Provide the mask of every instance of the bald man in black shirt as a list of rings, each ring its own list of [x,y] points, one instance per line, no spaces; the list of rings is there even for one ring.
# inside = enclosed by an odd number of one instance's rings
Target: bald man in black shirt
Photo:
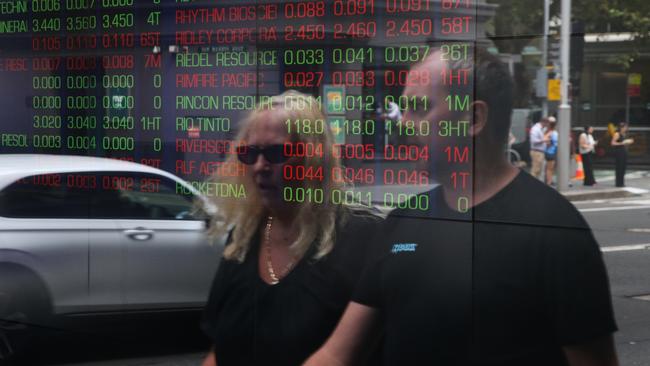
[[[414,136],[409,142],[430,148],[431,161],[423,162],[441,186],[414,199],[430,203],[427,210],[402,209],[393,211],[374,240],[372,257],[353,297],[335,332],[321,349],[306,362],[309,366],[355,365],[383,332],[383,365],[494,365],[541,366],[618,365],[611,334],[617,330],[613,315],[607,276],[599,248],[586,222],[575,208],[561,195],[510,164],[504,154],[512,106],[512,83],[507,68],[492,56],[479,51],[475,60],[467,61],[476,68],[474,83],[451,90],[441,79],[432,77],[430,83],[406,86],[404,95],[431,103],[405,112],[404,121],[428,121],[434,126],[445,127],[439,121],[467,121],[467,136],[440,131],[429,136]],[[468,65],[448,62],[443,51],[437,51],[410,71],[417,73],[427,69],[431,75],[446,75],[449,70],[467,69]],[[477,93],[470,112],[451,111],[444,99],[464,88]],[[470,163],[449,164],[448,148],[471,151]]]

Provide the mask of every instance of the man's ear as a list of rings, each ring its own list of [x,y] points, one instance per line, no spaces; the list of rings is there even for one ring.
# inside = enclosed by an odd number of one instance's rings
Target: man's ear
[[[472,102],[472,109],[474,114],[473,123],[471,124],[470,133],[473,136],[477,136],[487,127],[489,109],[488,105],[483,101],[478,101]]]

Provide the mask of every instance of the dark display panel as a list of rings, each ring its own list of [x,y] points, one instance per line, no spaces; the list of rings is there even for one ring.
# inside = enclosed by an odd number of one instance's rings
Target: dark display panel
[[[163,169],[186,179],[205,194],[246,198],[245,187],[205,183],[207,177],[244,175],[246,166],[227,161],[242,143],[233,141],[241,118],[257,106],[270,108],[271,97],[291,88],[312,95],[323,106],[324,120],[286,120],[287,131],[302,134],[322,134],[328,127],[334,133],[335,144],[329,148],[309,143],[286,144],[283,153],[291,157],[322,157],[324,150],[345,164],[329,170],[287,166],[284,171],[285,181],[320,181],[327,175],[356,188],[349,192],[335,191],[327,198],[317,188],[285,187],[284,200],[347,203],[428,210],[426,197],[413,201],[412,196],[432,186],[431,170],[445,165],[445,176],[459,192],[457,206],[462,211],[469,210],[472,187],[472,148],[469,113],[473,98],[473,69],[470,62],[482,37],[482,25],[494,8],[471,0],[347,0],[313,1],[226,1],[36,0],[0,2],[0,107],[3,112],[0,152],[84,155],[123,159]],[[418,95],[403,94],[407,87],[415,89],[441,84],[449,91],[436,100],[426,91]],[[429,68],[410,69],[433,55],[449,66],[435,72]],[[434,105],[444,104],[449,118],[430,119]],[[299,101],[286,99],[285,106],[300,108]],[[413,141],[436,140],[433,146]]]

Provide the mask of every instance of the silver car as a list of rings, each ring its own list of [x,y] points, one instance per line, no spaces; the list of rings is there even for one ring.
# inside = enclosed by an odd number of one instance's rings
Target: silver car
[[[18,350],[20,335],[11,338],[28,324],[40,326],[59,326],[62,319],[105,312],[152,311],[184,309],[195,310],[203,307],[223,248],[222,243],[209,243],[206,234],[206,215],[198,208],[207,205],[206,199],[188,183],[167,172],[143,165],[111,159],[76,156],[27,155],[0,155],[0,358]]]

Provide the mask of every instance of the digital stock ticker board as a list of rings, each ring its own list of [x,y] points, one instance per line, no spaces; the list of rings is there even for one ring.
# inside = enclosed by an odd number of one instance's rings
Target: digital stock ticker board
[[[344,164],[328,171],[290,167],[283,172],[287,181],[330,179],[349,182],[352,194],[333,193],[325,198],[320,192],[299,188],[285,188],[285,201],[354,201],[361,204],[428,210],[427,197],[412,201],[411,197],[434,185],[428,165],[447,164],[446,177],[459,192],[458,209],[467,211],[472,187],[472,146],[469,132],[474,74],[471,58],[485,39],[483,24],[494,14],[494,8],[480,0],[334,0],[304,1],[33,0],[29,1],[0,1],[0,102],[1,119],[0,152],[93,156],[124,160],[159,168],[183,178],[204,194],[246,198],[243,188],[205,183],[210,176],[243,174],[243,169],[228,162],[239,146],[235,139],[239,122],[249,111],[269,103],[272,97],[291,89],[313,96],[322,109],[323,120],[286,120],[288,133],[318,134],[330,129],[335,143],[327,151]],[[284,154],[295,158],[323,155],[322,146],[306,143],[285,145]],[[102,183],[85,181],[46,182],[42,184],[69,184],[101,189]],[[434,56],[448,65],[437,69],[417,66]],[[103,185],[122,184],[119,176]],[[435,139],[435,146],[414,142]],[[439,107],[450,113],[433,113]],[[300,103],[285,101],[297,109]]]

